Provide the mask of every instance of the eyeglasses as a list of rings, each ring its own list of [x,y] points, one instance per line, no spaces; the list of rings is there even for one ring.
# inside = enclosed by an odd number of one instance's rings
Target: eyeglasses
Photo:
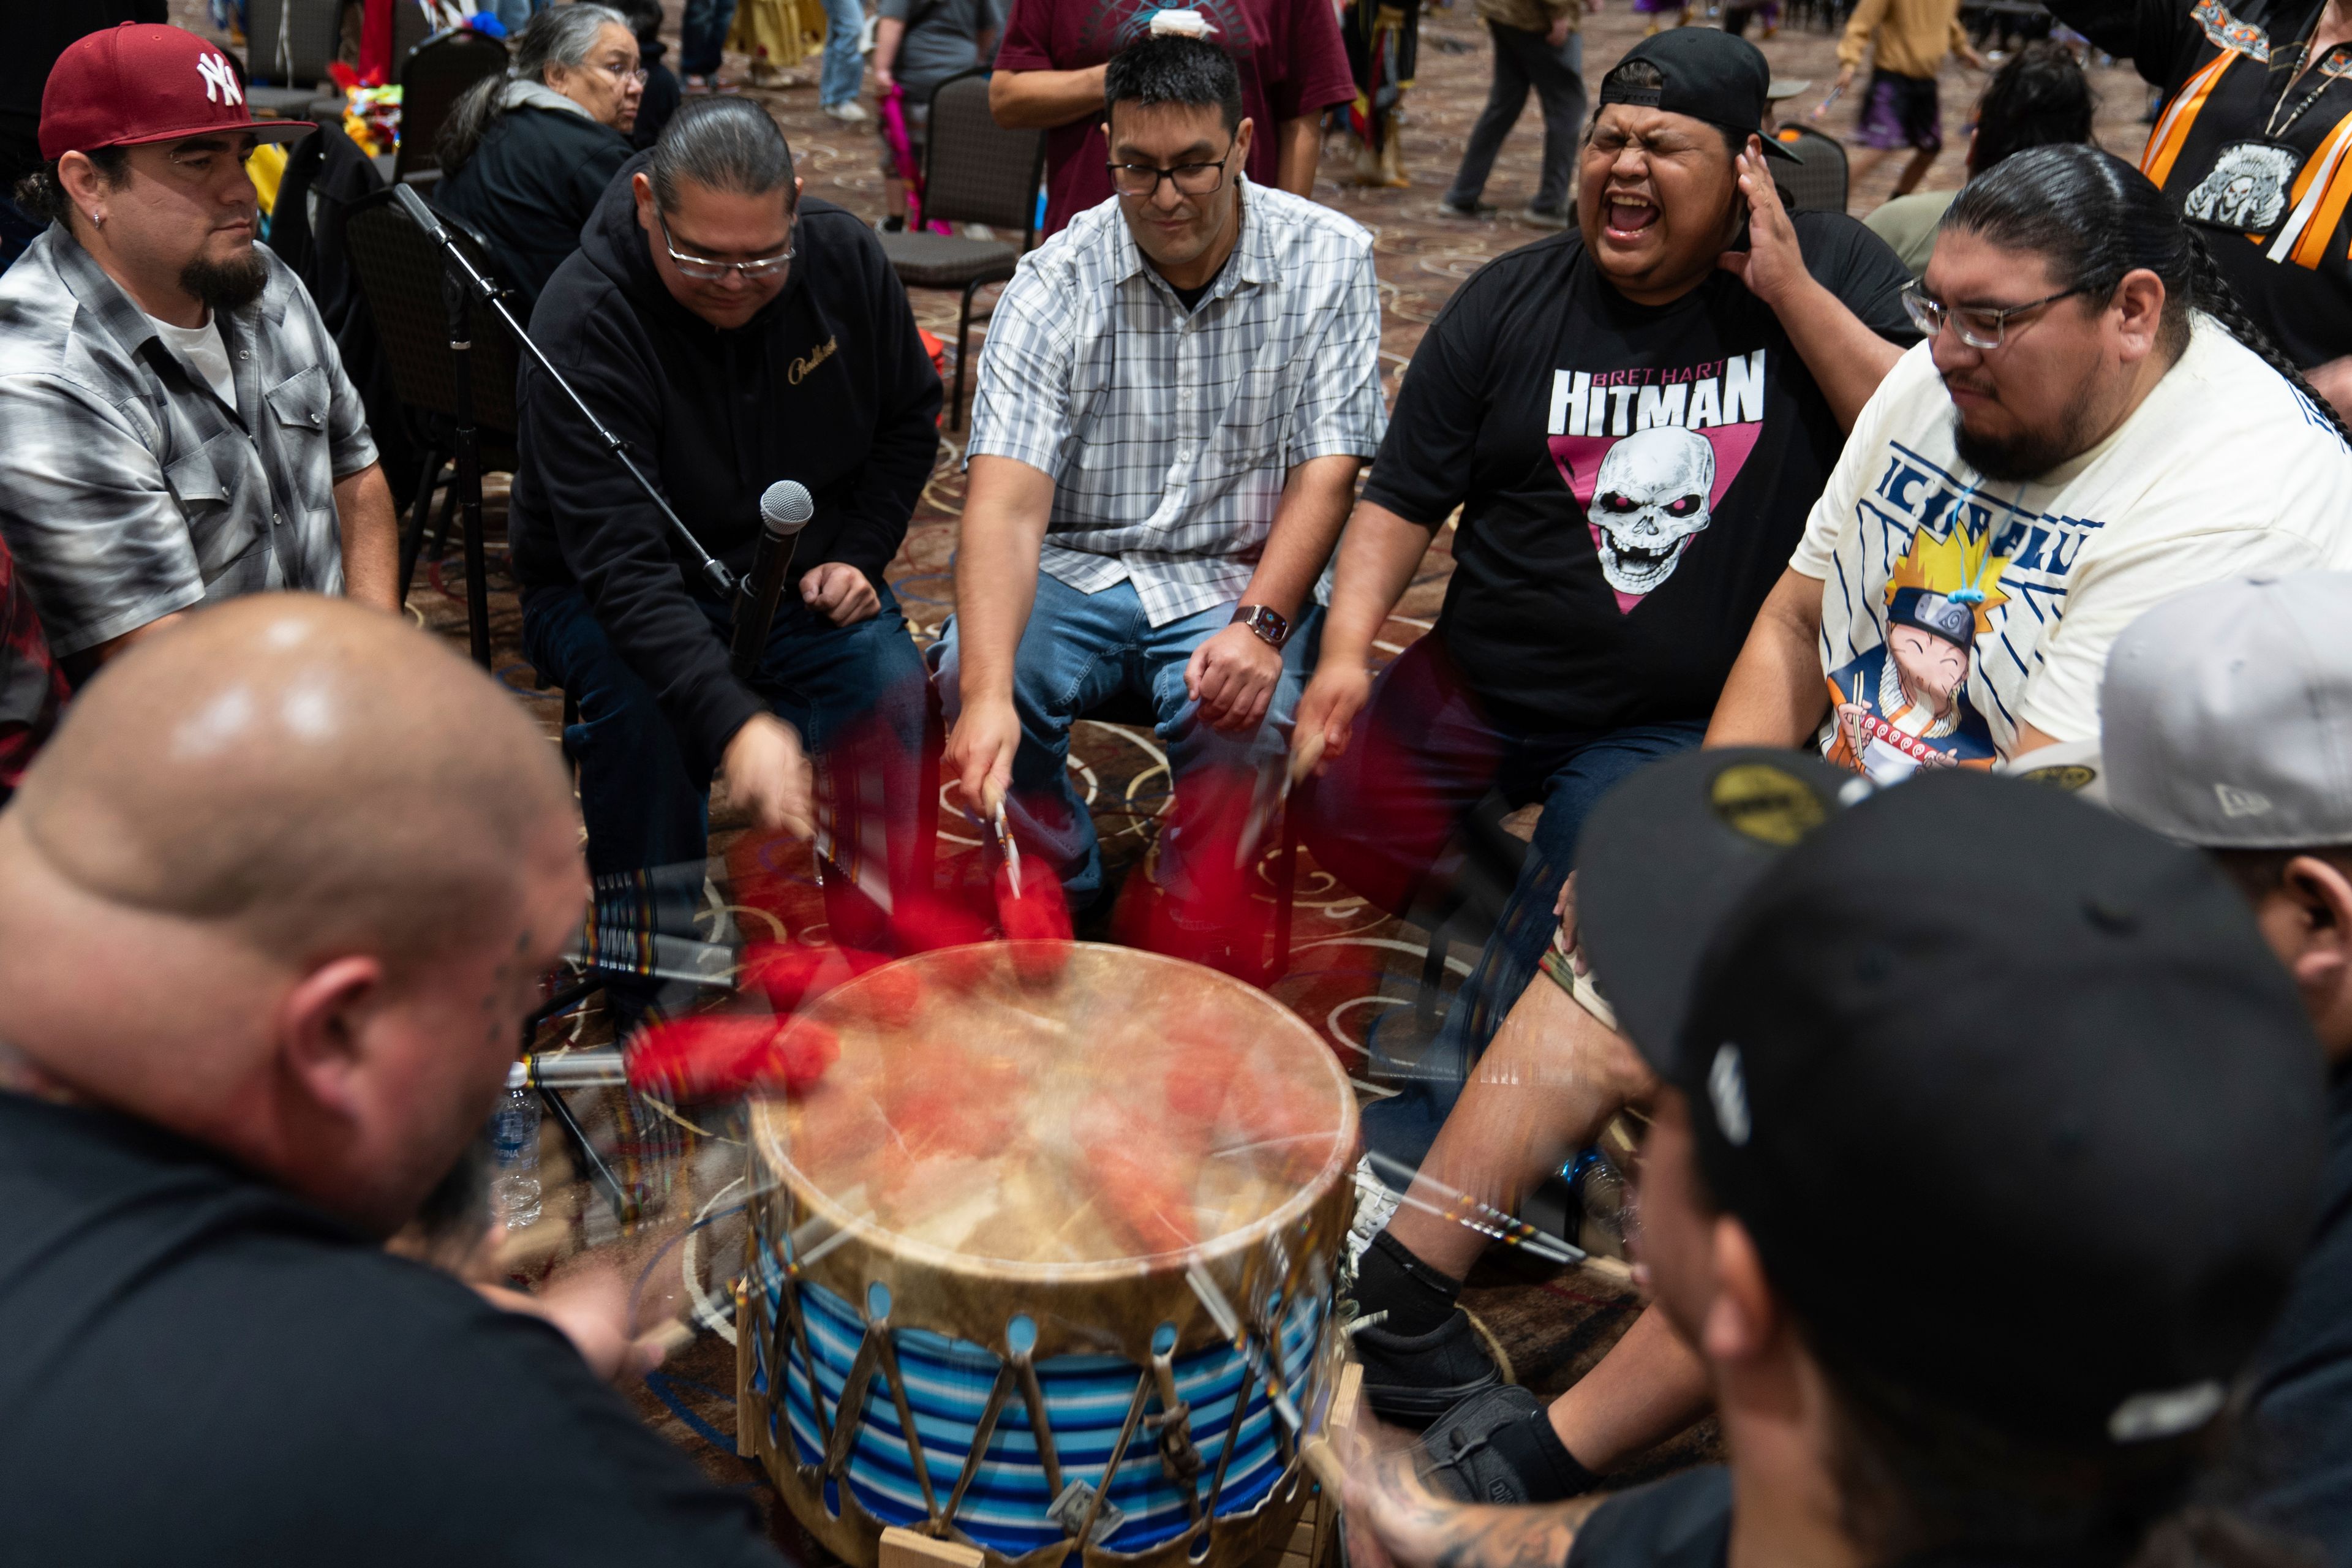
[[[641,68],[625,68],[615,63],[605,63],[596,68],[624,85],[642,88],[648,79],[648,72]]]
[[[787,247],[779,255],[740,262],[719,261],[685,254],[677,249],[667,226],[666,215],[656,214],[668,256],[682,275],[699,281],[718,281],[733,270],[748,282],[761,280],[782,272],[798,253],[788,238]]]
[[[1107,165],[1116,192],[1122,196],[1150,198],[1155,195],[1162,179],[1171,181],[1180,194],[1195,196],[1213,194],[1222,188],[1236,140],[1229,142],[1227,153],[1215,162],[1186,163],[1165,169],[1148,164],[1111,163]]]
[[[1901,296],[1907,314],[1925,338],[1934,340],[1948,320],[1964,343],[1981,350],[1998,349],[2004,342],[2007,324],[2011,318],[2086,291],[2080,286],[2032,301],[2005,308],[1954,307],[1926,293],[1920,284],[1906,285]]]

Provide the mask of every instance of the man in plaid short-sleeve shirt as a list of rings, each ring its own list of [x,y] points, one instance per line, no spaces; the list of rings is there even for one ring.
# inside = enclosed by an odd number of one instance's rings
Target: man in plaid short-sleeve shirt
[[[1213,962],[1232,944],[1250,805],[1279,783],[1287,724],[1315,641],[1314,588],[1343,522],[1360,466],[1376,452],[1386,423],[1378,369],[1379,309],[1370,234],[1347,218],[1242,174],[1252,134],[1232,61],[1212,43],[1160,37],[1112,58],[1106,85],[1116,197],[1086,213],[1024,261],[996,310],[981,363],[957,577],[957,610],[943,647],[941,682],[954,726],[947,759],[971,803],[1006,799],[1012,830],[1083,909],[1102,889],[1093,824],[1066,775],[1071,721],[1126,689],[1150,699],[1178,795],[1161,838],[1159,874],[1171,938]]]
[[[244,165],[257,141],[302,134],[308,124],[253,121],[231,65],[213,45],[177,27],[129,24],[79,39],[59,58],[45,90],[40,136],[47,164],[20,189],[52,223],[0,281],[0,524],[58,658],[77,678],[132,639],[204,604],[272,588],[341,594],[394,610],[396,517],[362,407],[313,302],[292,271],[255,241],[257,197]]]

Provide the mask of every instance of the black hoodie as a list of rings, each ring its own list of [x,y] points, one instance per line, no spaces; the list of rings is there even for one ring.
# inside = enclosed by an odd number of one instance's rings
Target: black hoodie
[[[648,160],[642,153],[622,167],[582,235],[582,247],[557,269],[531,316],[531,335],[656,483],[704,546],[739,573],[748,568],[759,528],[758,500],[771,483],[790,478],[810,489],[816,512],[798,541],[793,578],[827,561],[849,563],[879,586],[936,459],[941,384],[923,348],[904,292],[874,235],[857,216],[813,197],[801,202],[789,280],[782,293],[739,330],[719,331],[675,301],[655,269],[635,212],[630,176]],[[526,360],[518,392],[520,468],[513,483],[509,526],[513,567],[524,591],[576,583],[627,664],[655,690],[696,772],[712,772],[733,732],[768,704],[731,674],[722,636],[692,600],[714,597],[655,509],[545,374]]]

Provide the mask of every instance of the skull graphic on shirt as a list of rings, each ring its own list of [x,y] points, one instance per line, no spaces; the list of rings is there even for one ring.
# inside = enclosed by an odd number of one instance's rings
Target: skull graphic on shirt
[[[1702,436],[1685,428],[1660,426],[1634,433],[1612,444],[1601,460],[1588,512],[1604,578],[1621,594],[1645,595],[1655,590],[1672,574],[1684,551],[1711,520],[1710,495],[1716,473],[1715,447]]]

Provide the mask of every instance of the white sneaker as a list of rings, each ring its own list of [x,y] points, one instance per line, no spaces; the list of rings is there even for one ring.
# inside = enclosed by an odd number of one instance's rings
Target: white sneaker
[[[823,106],[823,112],[827,116],[845,123],[857,124],[869,123],[874,117],[854,100]]]

